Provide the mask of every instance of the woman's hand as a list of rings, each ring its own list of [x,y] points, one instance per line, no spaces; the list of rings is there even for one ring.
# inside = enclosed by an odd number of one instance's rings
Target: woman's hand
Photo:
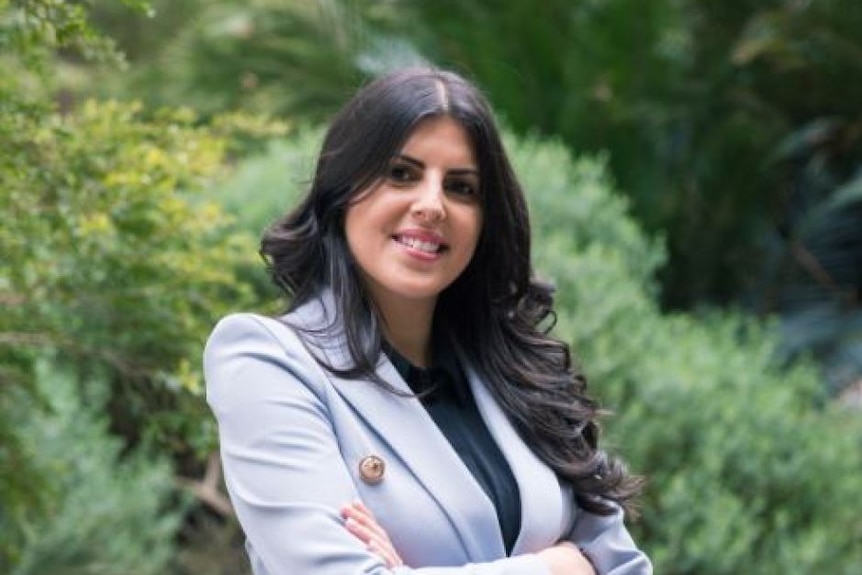
[[[382,559],[388,568],[405,565],[394,547],[387,533],[377,522],[372,513],[362,502],[357,500],[342,508],[341,513],[345,520],[345,526],[347,530],[365,544],[368,550]],[[597,575],[591,564],[580,550],[571,542],[563,541],[536,554],[550,567],[552,575]]]
[[[357,500],[343,507],[341,513],[345,520],[345,526],[347,530],[365,544],[368,550],[382,559],[387,566],[391,568],[404,565],[385,530],[378,524],[371,511],[360,501]]]
[[[578,548],[572,542],[564,541],[539,552],[537,556],[546,562],[551,571],[552,575],[597,575],[590,562]]]

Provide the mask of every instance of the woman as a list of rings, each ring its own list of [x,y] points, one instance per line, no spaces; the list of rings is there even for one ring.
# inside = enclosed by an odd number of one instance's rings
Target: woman
[[[367,84],[336,116],[326,136],[309,193],[301,205],[266,232],[261,249],[275,280],[293,300],[288,314],[274,319],[243,313],[222,319],[209,340],[204,358],[208,400],[218,420],[226,483],[247,539],[247,549],[256,575],[326,575],[412,573],[431,575],[513,575],[650,574],[652,566],[624,529],[623,515],[639,488],[639,481],[597,447],[596,404],[585,396],[585,378],[571,370],[568,347],[545,333],[552,310],[551,288],[532,279],[529,225],[524,197],[507,159],[488,106],[476,88],[457,75],[433,69],[411,67]]]

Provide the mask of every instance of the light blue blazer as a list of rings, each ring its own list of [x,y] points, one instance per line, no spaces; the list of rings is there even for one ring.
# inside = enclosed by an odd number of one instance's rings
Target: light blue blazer
[[[227,488],[246,538],[246,546],[255,575],[550,575],[545,563],[533,554],[565,538],[586,549],[600,574],[649,575],[653,571],[648,558],[636,548],[623,523],[622,513],[603,518],[577,509],[570,489],[562,487],[554,473],[522,441],[469,363],[463,362],[479,411],[510,465],[519,486],[522,509],[521,530],[511,555],[507,557],[493,504],[417,399],[394,394],[369,381],[341,379],[318,365],[315,355],[340,368],[350,364],[342,335],[321,339],[300,335],[284,322],[317,328],[327,323],[325,308],[317,303],[304,306],[279,320],[251,314],[230,315],[219,322],[208,341],[204,357],[208,401],[218,421],[221,454]],[[339,508],[358,497],[369,507],[390,536],[406,566],[389,569],[344,527]],[[381,458],[386,466],[381,481],[367,484],[359,470],[360,462],[370,454]],[[399,390],[409,393],[410,389],[384,355],[376,373]]]

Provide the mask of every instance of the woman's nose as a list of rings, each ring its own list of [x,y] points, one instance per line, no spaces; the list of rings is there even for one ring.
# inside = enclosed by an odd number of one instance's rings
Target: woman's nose
[[[417,190],[418,194],[412,206],[411,211],[414,217],[423,221],[438,221],[445,218],[444,195],[444,191],[442,182],[434,178],[428,178]]]

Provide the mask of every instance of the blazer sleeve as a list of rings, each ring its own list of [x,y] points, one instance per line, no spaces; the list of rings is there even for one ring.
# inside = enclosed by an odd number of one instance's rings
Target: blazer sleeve
[[[575,522],[568,538],[580,548],[592,563],[598,575],[652,575],[652,565],[646,554],[638,549],[624,524],[624,515],[622,509],[618,507],[613,515],[601,516],[578,509]]]
[[[236,314],[221,320],[211,335],[203,357],[208,402],[218,422],[220,447],[226,484],[238,518],[255,557],[256,575],[407,575],[550,575],[548,567],[537,556],[529,554],[457,567],[388,568],[344,528],[339,508],[358,496],[349,472],[342,458],[327,409],[325,374],[291,330],[279,328],[274,334],[272,322],[251,314]]]

